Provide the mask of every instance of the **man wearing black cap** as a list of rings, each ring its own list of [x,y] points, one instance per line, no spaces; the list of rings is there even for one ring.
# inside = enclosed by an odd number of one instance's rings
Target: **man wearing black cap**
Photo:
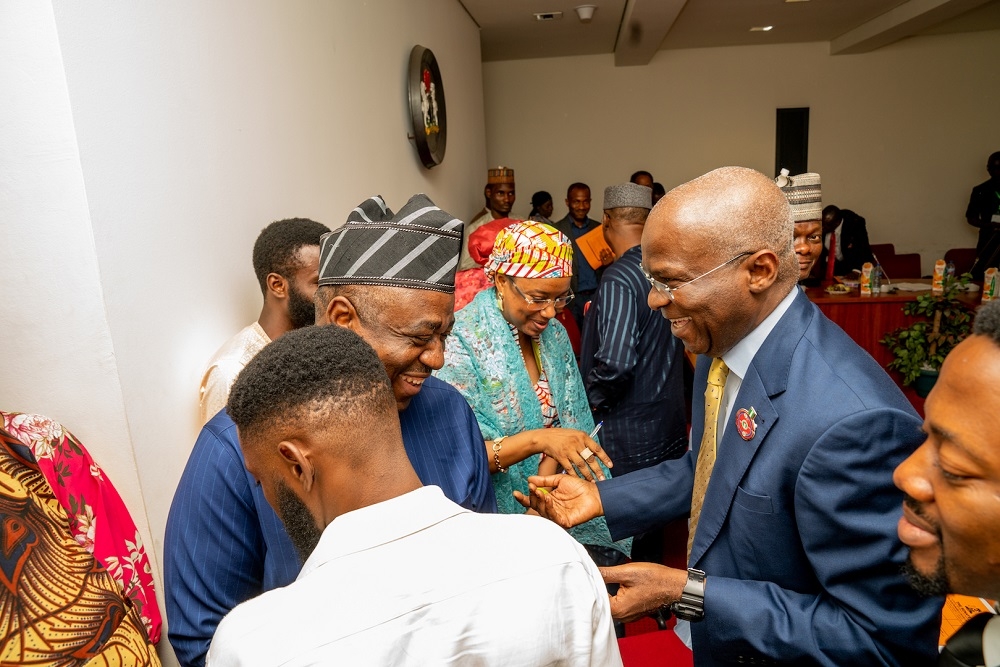
[[[444,341],[453,323],[454,280],[463,223],[437,208],[425,195],[415,195],[395,216],[380,197],[371,197],[353,210],[344,226],[322,237],[316,298],[317,324],[337,324],[355,330],[376,350],[390,378],[399,413],[405,449],[422,483],[439,486],[447,498],[473,511],[495,511],[495,498],[482,437],[473,412],[459,392],[429,374],[443,364]],[[245,466],[234,423],[224,410],[207,424],[195,445],[171,505],[164,546],[166,602],[169,624],[169,639],[182,665],[202,665],[218,621],[238,604],[263,592],[293,582],[302,565],[285,529]]]
[[[651,189],[631,182],[605,188],[602,226],[605,240],[618,258],[604,273],[584,325],[580,362],[582,375],[595,421],[604,421],[601,443],[614,462],[616,476],[651,466],[669,458],[680,456],[688,448],[683,379],[683,347],[670,331],[670,323],[646,305],[649,285],[641,270],[641,238],[645,222],[651,208]],[[662,530],[655,530],[634,542],[632,559],[659,562],[662,555]]]

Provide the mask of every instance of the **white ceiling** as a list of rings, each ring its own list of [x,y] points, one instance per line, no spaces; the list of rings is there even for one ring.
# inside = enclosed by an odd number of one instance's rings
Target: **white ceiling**
[[[482,58],[486,61],[615,53],[616,66],[647,64],[657,50],[723,46],[828,41],[833,54],[867,52],[911,35],[1000,29],[1000,0],[652,0],[459,0],[481,28]],[[573,8],[584,3],[598,6],[591,22],[583,24]],[[560,20],[538,22],[533,15],[538,12],[563,12]],[[750,32],[750,26],[774,26],[769,32]]]

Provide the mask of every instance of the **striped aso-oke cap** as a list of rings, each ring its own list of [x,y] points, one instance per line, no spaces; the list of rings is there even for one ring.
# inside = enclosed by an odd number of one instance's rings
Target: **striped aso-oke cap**
[[[822,216],[821,189],[821,182],[820,175],[816,173],[805,173],[789,177],[787,169],[782,169],[780,174],[775,181],[787,198],[792,208],[794,222],[821,220]]]
[[[536,278],[550,278],[572,276],[572,244],[568,237],[550,225],[529,220],[515,223],[500,231],[494,243],[493,250],[484,269],[490,278],[498,274],[515,277]]]
[[[413,196],[395,216],[381,196],[374,196],[366,200],[351,212],[345,225],[321,237],[319,285],[369,285],[394,286],[453,293],[455,276],[461,244],[464,223],[439,208],[424,193]]]

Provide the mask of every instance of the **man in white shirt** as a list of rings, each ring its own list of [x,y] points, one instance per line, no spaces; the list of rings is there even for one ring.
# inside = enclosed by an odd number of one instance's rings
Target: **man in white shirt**
[[[563,530],[535,516],[475,514],[446,499],[437,486],[422,486],[404,450],[395,399],[384,367],[371,347],[346,327],[326,326],[293,331],[263,349],[236,379],[227,408],[238,428],[247,470],[257,479],[306,563],[295,582],[237,606],[219,625],[207,657],[210,665],[386,664],[621,665],[607,595],[600,573],[583,548]]]
[[[325,225],[308,219],[293,218],[273,222],[262,230],[255,243],[253,251],[253,265],[264,300],[259,319],[243,329],[221,346],[208,363],[200,385],[199,404],[201,423],[206,423],[225,406],[230,387],[238,374],[257,353],[272,340],[290,330],[313,324],[315,319],[313,297],[317,288],[320,237],[330,231]]]
[[[896,469],[893,480],[906,495],[898,530],[900,539],[911,549],[905,569],[914,588],[931,596],[951,592],[1000,600],[1000,411],[1000,396],[995,389],[1000,381],[1000,302],[991,302],[978,312],[972,335],[953,349],[943,364],[938,381],[926,401],[924,427],[927,437],[922,446]],[[941,664],[1000,666],[1000,619],[996,615],[970,620],[983,642],[973,642],[983,653],[970,658],[955,656],[955,662],[943,662],[954,646],[950,640],[945,649]]]

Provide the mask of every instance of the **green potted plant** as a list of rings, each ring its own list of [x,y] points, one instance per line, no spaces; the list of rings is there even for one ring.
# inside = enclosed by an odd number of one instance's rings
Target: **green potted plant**
[[[944,291],[940,294],[926,293],[903,305],[903,310],[906,315],[925,318],[906,327],[900,328],[882,338],[880,343],[889,347],[895,359],[887,365],[887,369],[896,370],[902,375],[904,386],[913,384],[918,395],[926,397],[936,380],[944,359],[954,346],[966,338],[970,332],[974,310],[960,301],[958,297],[966,288],[972,277],[967,273],[959,277],[945,276],[943,283]]]

